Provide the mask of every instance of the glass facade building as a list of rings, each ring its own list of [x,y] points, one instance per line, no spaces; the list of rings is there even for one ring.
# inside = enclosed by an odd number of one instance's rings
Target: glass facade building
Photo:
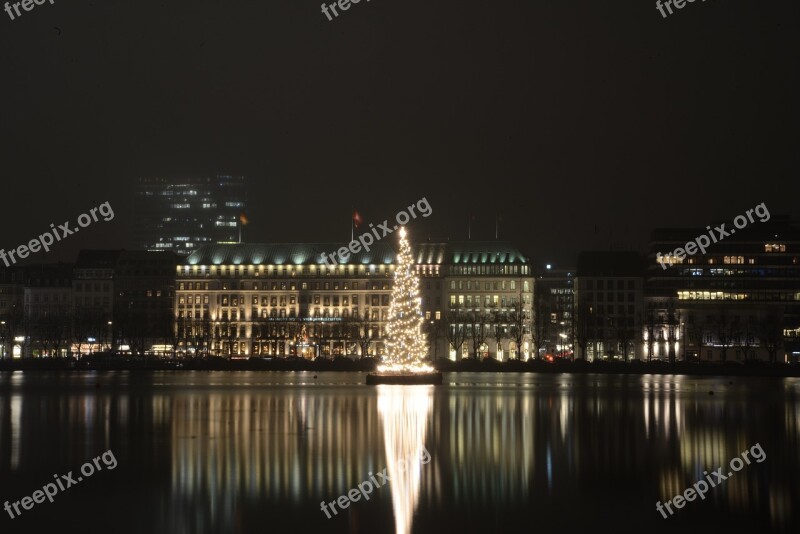
[[[224,243],[238,243],[241,238],[241,218],[247,205],[244,176],[218,175],[213,177],[173,179],[161,178],[139,178],[134,201],[136,225],[136,240],[140,248],[151,251],[172,251],[178,254],[188,255],[202,245]]]

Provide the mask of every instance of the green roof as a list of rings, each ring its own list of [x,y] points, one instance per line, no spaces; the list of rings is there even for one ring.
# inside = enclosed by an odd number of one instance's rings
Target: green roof
[[[323,254],[332,254],[349,243],[278,243],[256,244],[226,244],[204,245],[189,255],[185,260],[186,265],[321,265]],[[514,247],[507,242],[497,241],[467,241],[438,243],[425,242],[414,245],[414,256],[418,264],[525,264],[529,261]],[[368,252],[363,250],[349,256],[343,264],[392,264],[397,253],[388,241],[373,244]]]

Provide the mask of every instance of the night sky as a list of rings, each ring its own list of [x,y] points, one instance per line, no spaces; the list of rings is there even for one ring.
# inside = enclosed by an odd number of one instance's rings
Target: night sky
[[[798,1],[696,0],[664,20],[652,1],[600,2],[595,0],[482,2],[443,0],[363,0],[330,22],[320,11],[320,1],[53,1],[12,20],[0,10],[0,172],[2,176],[0,247],[11,249],[107,200],[116,212],[112,223],[96,223],[31,262],[73,261],[79,249],[134,247],[131,194],[136,177],[245,174],[249,185],[247,242],[349,240],[349,211],[355,205],[366,221],[378,223],[425,196],[433,209],[432,217],[412,223],[414,239],[466,239],[469,213],[475,214],[473,238],[493,238],[495,213],[502,213],[501,237],[512,240],[537,262],[574,263],[579,250],[644,247],[652,228],[667,226],[703,226],[719,219],[728,220],[764,201],[772,214],[798,215]]]

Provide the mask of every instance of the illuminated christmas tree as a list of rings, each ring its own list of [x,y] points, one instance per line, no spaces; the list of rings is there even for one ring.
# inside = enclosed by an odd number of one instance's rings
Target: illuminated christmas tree
[[[423,321],[419,283],[410,246],[406,238],[405,228],[400,228],[400,249],[397,256],[394,282],[388,320],[386,330],[386,342],[388,362],[387,370],[408,371],[419,371],[429,368],[422,365],[422,360],[427,356],[428,346],[426,335],[422,330]]]

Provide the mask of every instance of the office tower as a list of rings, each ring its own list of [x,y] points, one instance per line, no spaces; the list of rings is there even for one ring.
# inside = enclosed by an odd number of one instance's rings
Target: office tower
[[[241,241],[241,225],[246,203],[244,176],[218,175],[214,177],[199,177],[174,179],[162,178],[140,178],[135,194],[134,202],[136,226],[135,230],[138,247],[152,251],[168,250],[186,256],[204,244],[237,243]]]

